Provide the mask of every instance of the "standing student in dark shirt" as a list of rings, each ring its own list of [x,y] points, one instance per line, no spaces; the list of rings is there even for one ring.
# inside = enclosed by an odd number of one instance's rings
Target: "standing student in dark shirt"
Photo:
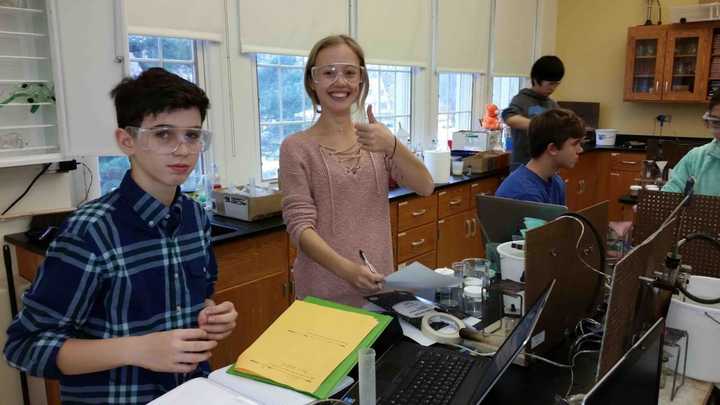
[[[513,144],[511,156],[511,171],[529,161],[531,157],[527,132],[531,118],[553,108],[560,108],[550,96],[560,84],[565,72],[563,63],[557,56],[547,55],[538,59],[533,65],[531,71],[531,77],[532,87],[528,89],[522,89],[512,100],[509,106],[502,111],[502,120],[511,127],[511,135]]]
[[[533,118],[530,122],[528,133],[530,151],[532,158],[526,165],[521,165],[506,178],[496,192],[496,196],[528,201],[564,205],[566,200],[564,182],[557,173],[562,168],[569,169],[573,168],[577,162],[582,149],[580,143],[585,133],[584,124],[582,120],[570,110],[558,109],[551,109]]]
[[[131,167],[116,190],[79,208],[62,226],[59,235],[51,244],[32,287],[23,298],[24,308],[9,327],[4,353],[10,365],[40,377],[59,379],[63,404],[145,404],[191,378],[208,374],[210,351],[234,330],[237,313],[231,301],[216,305],[211,299],[217,275],[217,265],[211,248],[210,225],[202,207],[180,192],[180,187],[196,165],[200,154],[210,144],[210,132],[201,128],[209,102],[204,92],[195,85],[160,68],[151,68],[135,79],[125,78],[113,91],[118,123],[115,135],[119,147],[131,159]]]

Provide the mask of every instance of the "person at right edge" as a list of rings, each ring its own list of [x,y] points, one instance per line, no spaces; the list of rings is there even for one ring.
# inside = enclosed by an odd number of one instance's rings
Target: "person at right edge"
[[[518,167],[527,163],[530,159],[530,150],[527,132],[531,118],[553,108],[559,108],[558,104],[549,97],[560,84],[565,72],[563,63],[557,56],[547,55],[538,59],[531,68],[531,77],[532,87],[523,89],[512,99],[510,105],[502,111],[502,120],[511,127],[512,147],[510,170],[514,170]]]

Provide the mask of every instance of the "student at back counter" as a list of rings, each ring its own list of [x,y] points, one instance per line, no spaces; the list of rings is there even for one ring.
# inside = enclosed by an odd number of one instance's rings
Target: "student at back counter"
[[[585,133],[583,121],[571,111],[563,109],[551,109],[533,118],[530,122],[528,132],[531,160],[525,165],[520,166],[514,171],[502,182],[495,195],[501,197],[552,204],[565,205],[565,184],[556,171],[562,168],[570,169],[574,167],[579,158],[579,153],[583,151],[580,142]]]
[[[711,142],[703,146],[694,148],[683,157],[674,168],[668,183],[662,189],[662,191],[683,193],[688,177],[695,177],[694,193],[715,196],[720,196],[720,92],[715,92],[708,105],[708,110],[702,117],[714,138]]]

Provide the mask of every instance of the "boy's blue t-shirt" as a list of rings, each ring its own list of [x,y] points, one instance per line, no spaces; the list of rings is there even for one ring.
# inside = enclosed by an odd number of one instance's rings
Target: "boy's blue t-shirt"
[[[508,176],[502,183],[494,195],[499,197],[510,198],[518,200],[539,202],[560,205],[565,205],[565,185],[563,180],[557,175],[552,176],[548,182],[525,166],[525,165],[521,165]]]

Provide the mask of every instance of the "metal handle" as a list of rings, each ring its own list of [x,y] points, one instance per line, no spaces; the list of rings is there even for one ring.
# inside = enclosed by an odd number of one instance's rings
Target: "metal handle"
[[[460,199],[453,200],[449,202],[450,207],[451,206],[454,206],[462,203],[462,198],[458,198]]]
[[[290,289],[290,287],[288,283],[284,283],[282,284],[283,296],[285,297],[289,297]]]
[[[465,222],[465,237],[466,239],[470,237],[471,233],[471,227],[470,220],[466,219]]]
[[[656,80],[655,88],[655,92],[658,92],[659,90],[659,80]]]
[[[612,173],[611,171],[610,175],[613,176],[618,176],[619,178],[620,174],[618,173]]]
[[[472,230],[471,237],[475,237],[477,234],[478,225],[478,221],[477,218],[472,218],[471,220],[473,225]]]
[[[423,245],[425,243],[425,239],[424,238],[417,241],[411,242],[411,246],[413,247],[417,247]]]
[[[637,161],[628,161],[624,160],[620,163],[630,165],[634,165],[640,163]]]
[[[578,194],[583,194],[585,191],[585,180],[579,180],[578,183]]]
[[[664,92],[668,92],[668,90],[669,82],[667,81],[665,81],[664,88]]]
[[[411,215],[414,217],[417,217],[425,214],[426,212],[427,214],[427,209],[420,209],[422,210],[414,211],[413,211]]]
[[[471,184],[471,186],[469,187],[474,188],[478,187],[481,185],[478,183],[474,183],[476,184]]]

